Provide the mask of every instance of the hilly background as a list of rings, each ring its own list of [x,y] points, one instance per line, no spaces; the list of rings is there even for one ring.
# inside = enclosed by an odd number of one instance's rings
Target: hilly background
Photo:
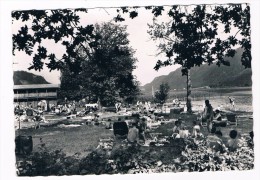
[[[251,79],[252,73],[251,69],[246,69],[242,66],[241,61],[241,56],[243,51],[240,47],[237,51],[236,55],[232,58],[226,58],[230,61],[230,66],[226,66],[222,65],[219,68],[215,63],[209,66],[205,64],[199,67],[195,67],[191,69],[191,75],[192,87],[195,88],[207,86],[212,87],[237,87],[252,86],[252,81]],[[181,89],[186,88],[186,76],[182,76],[181,69],[180,67],[174,71],[166,75],[156,77],[152,82],[145,85],[141,87],[144,93],[150,93],[152,90],[152,85],[155,91],[158,89],[161,83],[167,82],[172,90],[175,89]],[[24,71],[15,71],[13,77],[14,85],[41,84],[50,84],[43,77],[35,74]]]
[[[35,74],[24,71],[14,71],[13,77],[14,85],[21,85],[38,84],[51,84],[45,80],[42,76],[35,75]]]
[[[205,86],[214,87],[238,87],[251,86],[252,82],[251,77],[252,73],[251,69],[245,69],[241,62],[241,57],[243,50],[239,47],[236,54],[233,58],[225,58],[230,61],[230,66],[226,66],[222,65],[219,68],[215,63],[210,66],[206,64],[199,67],[193,67],[191,70],[191,74],[192,88],[196,88]],[[159,87],[161,83],[168,83],[171,89],[181,89],[186,88],[186,76],[182,76],[181,67],[172,72],[167,75],[161,76],[156,77],[152,82],[145,85],[140,88],[146,93],[150,93],[152,90],[152,85],[155,91],[160,88]]]

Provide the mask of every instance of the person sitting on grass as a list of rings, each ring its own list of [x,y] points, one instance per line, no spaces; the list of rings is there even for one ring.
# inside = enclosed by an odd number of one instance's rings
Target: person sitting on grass
[[[206,138],[208,148],[213,149],[211,150],[218,152],[219,150],[222,154],[225,150],[225,145],[223,144],[222,137],[222,133],[220,131],[216,131],[216,127],[213,126],[211,130],[211,134],[209,136],[208,134],[207,140]]]
[[[248,133],[250,134],[249,135],[252,141],[254,138],[254,132],[252,131]]]
[[[180,107],[180,105],[181,101],[177,98],[173,100],[173,105],[176,107]]]
[[[40,127],[40,123],[41,121],[46,122],[44,116],[43,115],[43,111],[39,110],[35,112],[37,113],[36,114],[34,118],[33,119],[35,123],[35,129],[41,128]]]
[[[94,114],[94,119],[92,120],[96,123],[100,122],[99,121],[99,115],[98,114]]]
[[[181,127],[181,129],[179,131],[180,138],[186,138],[190,135],[188,130],[186,126],[185,126]]]
[[[139,144],[139,129],[137,127],[137,123],[133,123],[131,128],[130,128],[128,132],[127,139],[130,144]]]
[[[247,141],[247,145],[251,148],[255,147],[254,146],[254,142],[253,137],[254,139],[254,132],[252,131],[250,132],[249,133],[249,139]]]
[[[193,120],[194,127],[193,125],[192,136],[194,138],[203,137],[203,135],[200,130],[201,128],[201,124],[199,120],[195,120],[194,122]]]
[[[221,121],[222,119],[221,115],[220,110],[217,109],[215,112],[214,117],[213,115],[213,120]]]
[[[227,146],[230,151],[234,151],[241,147],[242,145],[242,140],[238,138],[238,132],[235,130],[231,130],[229,134],[229,135],[231,139],[230,138],[227,142]]]
[[[175,138],[180,138],[179,131],[180,133],[181,127],[181,121],[177,120],[175,122],[175,126],[173,128],[173,132],[172,137]]]
[[[108,129],[112,129],[112,126],[111,119],[107,119],[109,120],[105,123],[105,128]]]
[[[221,127],[225,127],[227,124],[227,120],[224,120],[222,119],[220,111],[217,109],[215,112],[215,114],[213,118],[212,125],[213,127],[214,125],[217,129],[218,130],[220,131],[221,129]]]
[[[89,124],[94,125],[99,125],[99,115],[98,114],[94,114],[94,116],[91,120],[91,123]]]

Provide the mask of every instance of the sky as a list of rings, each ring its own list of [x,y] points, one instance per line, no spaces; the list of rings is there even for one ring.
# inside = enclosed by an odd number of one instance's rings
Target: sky
[[[131,19],[127,17],[125,21],[118,24],[127,25],[127,32],[129,33],[129,37],[130,45],[136,52],[134,56],[138,61],[136,64],[137,68],[133,72],[139,82],[143,85],[152,81],[156,77],[162,75],[166,75],[180,66],[176,65],[167,67],[164,67],[156,71],[153,68],[159,58],[162,58],[162,56],[156,56],[157,52],[158,53],[156,45],[154,41],[150,40],[149,34],[147,32],[148,28],[147,23],[152,24],[152,13],[148,11],[141,7],[138,11],[139,14],[137,18]],[[81,24],[85,25],[99,23],[109,21],[116,16],[116,8],[96,8],[92,9],[89,9],[87,14],[81,15]],[[33,56],[29,56],[22,52],[17,51],[13,59],[14,62],[13,67],[14,70],[21,70],[28,71]],[[43,76],[48,82],[56,84],[59,83],[60,73],[57,71],[48,72],[50,71],[45,67],[41,72],[32,70],[28,72]],[[46,45],[47,49],[52,52],[57,56],[61,56],[64,49],[61,45],[53,43],[55,41],[46,41],[42,44]],[[12,28],[14,34],[24,22],[19,21],[13,23]],[[167,20],[167,16],[160,17]]]

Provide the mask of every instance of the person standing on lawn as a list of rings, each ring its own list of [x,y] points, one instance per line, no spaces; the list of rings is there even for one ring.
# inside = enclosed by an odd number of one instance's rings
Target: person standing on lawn
[[[214,117],[213,108],[209,102],[209,100],[205,100],[205,105],[202,116],[202,119],[205,123],[205,120],[207,124],[207,128],[208,132],[211,132],[212,125],[213,115]]]
[[[229,96],[228,99],[229,97],[229,101],[232,108],[236,107],[235,106],[235,99]]]
[[[121,104],[122,103],[118,102],[116,103],[115,104],[116,112],[119,112],[121,109]]]
[[[147,128],[147,123],[145,118],[142,118],[140,122],[138,127],[139,131],[140,138],[144,141],[144,145],[146,141],[145,133]]]

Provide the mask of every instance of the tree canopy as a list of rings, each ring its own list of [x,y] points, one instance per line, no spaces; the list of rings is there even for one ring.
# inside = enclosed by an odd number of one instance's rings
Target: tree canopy
[[[162,83],[159,88],[159,90],[155,92],[155,101],[162,104],[165,103],[168,97],[170,88],[168,84],[169,83]]]
[[[194,66],[198,66],[204,63],[212,64],[213,61],[217,61],[217,65],[228,65],[229,63],[223,57],[233,57],[235,53],[235,46],[237,45],[243,48],[244,50],[241,60],[246,69],[251,67],[250,17],[250,6],[247,4],[232,4],[208,5],[204,4],[202,5],[184,5],[162,6],[148,6],[144,8],[150,11],[154,16],[154,23],[148,27],[151,29],[147,32],[151,35],[151,40],[158,40],[159,42],[158,48],[160,53],[164,53],[167,59],[158,61],[155,67],[156,71],[161,67],[175,64],[179,64],[189,69]],[[123,7],[117,9],[118,15],[114,18],[116,22],[119,21],[125,21],[124,14],[128,14],[131,19],[138,17],[138,11],[140,7]],[[157,19],[164,13],[166,13],[171,20],[167,22],[157,22]],[[182,55],[186,59],[192,55],[192,60],[186,63],[181,58]],[[227,38],[220,38],[219,33],[226,34]],[[238,34],[242,38],[238,39]],[[179,56],[174,56],[179,53]]]
[[[157,42],[159,53],[157,54],[164,54],[166,59],[157,61],[154,69],[157,70],[164,66],[168,66],[178,64],[182,66],[182,75],[187,75],[187,108],[188,112],[192,112],[191,101],[190,97],[191,89],[190,69],[195,66],[199,66],[205,63],[211,65],[214,61],[219,67],[221,64],[229,66],[231,64],[224,57],[232,57],[235,55],[237,46],[241,46],[244,50],[240,60],[246,69],[251,67],[251,53],[250,30],[250,9],[249,5],[245,4],[210,5],[203,4],[205,5],[191,5],[187,6],[183,5],[175,5],[167,7],[162,6],[156,7],[146,7],[146,9],[151,10],[154,15],[153,24],[148,25],[149,29],[148,33],[153,41]],[[129,13],[130,18],[134,18],[138,16],[138,7],[134,7],[132,8],[124,8],[118,9],[118,16],[114,18],[117,21],[125,21],[121,14]],[[168,21],[160,21],[158,17],[162,15],[163,11],[167,11],[169,19]],[[223,33],[220,34],[221,29],[223,29]],[[237,37],[239,33],[240,38]]]
[[[69,87],[66,85],[75,84],[70,87],[75,87],[73,96],[82,91],[81,97],[86,96],[93,98],[91,100],[99,100],[102,105],[111,105],[118,101],[131,102],[138,93],[138,82],[132,73],[135,68],[135,64],[137,60],[134,56],[134,50],[129,45],[128,35],[126,32],[126,27],[109,22],[95,25],[94,26],[93,34],[95,34],[95,40],[93,41],[96,45],[92,52],[92,56],[88,56],[85,52],[84,48],[79,47],[78,51],[78,55],[81,59],[82,65],[81,64],[82,70],[79,74],[77,74],[67,68],[62,71],[62,83],[61,88],[66,91]]]
[[[13,11],[12,14],[13,21],[20,21],[24,22],[18,31],[18,32],[13,34],[13,54],[15,54],[17,50],[20,51],[24,51],[28,55],[33,56],[31,65],[28,70],[33,69],[39,71],[43,69],[44,65],[44,60],[47,67],[51,70],[58,70],[62,69],[65,63],[72,71],[80,72],[81,68],[78,61],[80,59],[77,52],[79,47],[84,48],[89,57],[91,53],[91,48],[95,46],[95,43],[92,42],[95,37],[93,33],[94,28],[92,24],[84,26],[80,23],[80,17],[79,13],[87,13],[87,9],[60,9],[58,10],[35,10],[17,11]],[[42,43],[45,39],[53,40],[60,45],[65,46],[66,51],[59,60],[54,53],[49,53]],[[37,52],[33,51],[37,48]]]

